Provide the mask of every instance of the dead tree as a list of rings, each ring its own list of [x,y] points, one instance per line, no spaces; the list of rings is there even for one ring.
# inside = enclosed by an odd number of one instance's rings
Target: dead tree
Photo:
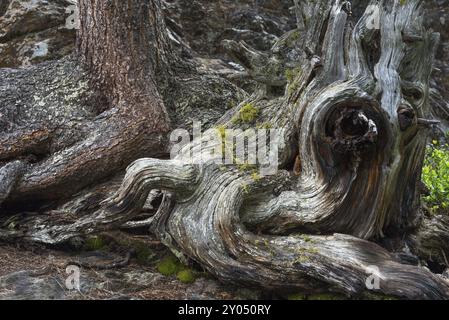
[[[283,143],[279,147],[280,170],[276,175],[259,178],[237,166],[221,166],[211,157],[194,164],[186,163],[182,157],[190,148],[184,148],[174,160],[143,158],[130,165],[120,189],[94,213],[70,222],[37,216],[22,219],[15,230],[5,230],[0,233],[3,239],[23,239],[48,243],[63,242],[76,235],[117,227],[139,214],[150,192],[155,189],[164,190],[164,201],[152,221],[152,231],[182,259],[192,259],[222,280],[279,290],[329,290],[353,296],[363,295],[367,291],[366,278],[374,272],[380,279],[379,293],[405,298],[445,299],[449,297],[449,282],[441,276],[419,266],[404,263],[394,254],[375,243],[383,239],[405,239],[412,236],[419,224],[417,183],[421,172],[430,114],[428,85],[438,36],[422,27],[421,0],[372,1],[357,23],[352,23],[350,2],[338,0],[295,1],[298,29],[281,38],[270,54],[255,51],[242,42],[225,44],[264,87],[221,118],[216,125],[232,129],[265,124],[281,130]],[[159,123],[166,123],[161,101],[156,92],[160,83],[164,84],[167,64],[150,48],[153,43],[164,42],[166,29],[142,30],[142,25],[137,25],[138,32],[120,36],[104,47],[92,30],[111,24],[107,30],[117,30],[133,19],[111,21],[107,16],[134,14],[113,1],[112,9],[105,5],[104,23],[94,24],[92,14],[82,22],[82,31],[89,33],[80,48],[103,92],[107,91],[113,103],[140,119],[138,108],[126,109],[139,100],[145,110],[157,109],[158,121],[151,121],[150,128],[160,132]],[[252,124],[234,120],[241,108],[250,103],[260,111]],[[138,1],[130,1],[145,7],[145,15],[150,12],[150,21],[162,22],[158,8]],[[31,182],[38,188],[38,182],[25,176],[11,194],[24,195]],[[95,12],[104,1],[95,2],[99,7],[91,6],[94,2],[81,0],[81,8]],[[189,147],[195,150],[204,149],[203,140],[195,140]],[[39,165],[48,170],[62,167],[46,162]],[[447,249],[437,241],[431,241],[430,245]],[[419,245],[421,237],[415,235],[415,248]],[[101,62],[110,58],[114,66]],[[111,157],[118,157],[115,149],[111,149]],[[139,47],[144,39],[149,47]],[[163,47],[160,55],[171,49]],[[81,171],[87,174],[94,166]],[[421,245],[421,252],[429,249]]]

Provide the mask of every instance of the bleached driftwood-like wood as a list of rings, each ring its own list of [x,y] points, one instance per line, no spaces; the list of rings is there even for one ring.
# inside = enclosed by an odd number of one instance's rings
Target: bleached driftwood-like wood
[[[296,49],[303,53],[297,73],[283,98],[268,102],[255,97],[250,102],[262,110],[261,122],[269,122],[275,127],[282,127],[286,144],[280,151],[286,163],[291,156],[287,150],[296,137],[302,166],[299,178],[284,171],[273,177],[255,181],[247,174],[235,169],[222,169],[211,161],[202,163],[200,182],[193,196],[188,199],[174,200],[174,209],[165,213],[165,233],[170,235],[179,251],[193,259],[221,279],[276,289],[312,289],[319,283],[329,285],[332,290],[356,296],[367,290],[365,284],[371,266],[378,267],[381,283],[379,293],[410,298],[448,298],[449,285],[446,280],[420,267],[402,264],[390,253],[366,239],[404,232],[413,220],[416,196],[415,188],[423,157],[426,133],[418,127],[418,118],[429,118],[428,83],[437,36],[423,29],[419,16],[419,1],[374,2],[357,24],[352,28],[342,1],[333,1],[330,7],[326,1],[317,1],[308,18],[318,23],[301,35]],[[137,187],[131,191],[129,185],[140,185],[126,179],[120,193],[120,203],[126,202],[134,209],[133,201],[127,201],[149,191]],[[370,28],[373,8],[378,8],[380,15],[380,29]],[[236,126],[225,116],[221,122],[231,128]],[[313,60],[321,56],[318,67]],[[323,42],[316,41],[323,33]]]
[[[140,212],[152,188],[165,191],[164,201],[153,219],[153,230],[178,256],[193,260],[223,281],[244,283],[269,289],[317,291],[324,289],[357,297],[367,292],[366,281],[375,268],[381,284],[376,292],[403,298],[449,299],[449,281],[421,267],[402,263],[397,257],[373,241],[382,238],[403,238],[415,225],[418,203],[416,185],[420,175],[426,140],[426,128],[419,124],[430,118],[429,95],[429,79],[438,36],[423,29],[420,0],[373,1],[357,24],[352,23],[348,1],[334,0],[316,0],[312,2],[295,1],[298,29],[288,55],[279,55],[280,42],[275,47],[278,53],[274,60],[240,44],[227,43],[237,58],[245,60],[248,68],[258,68],[263,60],[265,70],[250,70],[267,89],[286,84],[284,96],[269,95],[270,90],[260,91],[223,116],[218,124],[230,128],[246,128],[246,124],[232,120],[241,107],[249,103],[260,110],[256,123],[269,125],[280,130],[284,143],[279,146],[280,171],[276,175],[257,179],[250,173],[238,167],[217,165],[212,157],[192,164],[184,163],[182,157],[188,149],[183,149],[174,160],[141,159],[130,166],[119,190],[91,217],[84,218],[74,224],[56,227],[34,218],[17,237],[55,244],[77,234],[83,234],[121,225]],[[203,140],[194,140],[190,146],[197,156],[204,147]],[[296,56],[294,68],[282,61],[286,56]],[[0,236],[11,238],[11,231],[6,231]],[[290,76],[281,77],[286,70]],[[274,75],[266,70],[276,70]],[[296,160],[295,171],[292,164]]]

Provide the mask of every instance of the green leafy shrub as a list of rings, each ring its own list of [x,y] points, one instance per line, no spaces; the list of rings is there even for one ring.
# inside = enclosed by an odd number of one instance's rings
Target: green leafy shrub
[[[425,196],[422,198],[432,211],[441,210],[441,209],[445,210],[449,209],[449,144],[441,145],[436,141],[433,141],[432,146],[428,147],[426,152],[426,156],[423,168],[422,180],[430,192]]]

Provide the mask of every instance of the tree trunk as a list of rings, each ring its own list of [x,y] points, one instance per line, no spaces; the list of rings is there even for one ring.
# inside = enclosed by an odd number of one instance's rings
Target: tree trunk
[[[49,85],[55,89],[54,95],[59,97],[53,101],[39,101],[40,109],[33,106],[33,95],[42,96],[42,92],[35,93],[33,89],[17,83],[17,100],[23,90],[29,97],[22,105],[5,103],[6,108],[10,108],[12,127],[1,139],[0,158],[6,165],[0,168],[0,173],[6,177],[0,200],[8,198],[9,202],[39,201],[66,198],[88,185],[111,175],[139,157],[161,155],[167,152],[165,137],[170,127],[167,112],[158,89],[166,86],[171,73],[169,62],[173,65],[177,58],[171,50],[160,6],[160,1],[131,1],[124,3],[120,1],[99,1],[83,0],[79,2],[81,22],[78,37],[78,54],[88,73],[77,79],[78,83],[85,81],[98,92],[90,101],[96,110],[87,114],[79,114],[79,101],[74,107],[67,103],[68,89],[59,87],[53,82]],[[40,113],[31,119],[25,132],[21,123],[28,119],[27,108]],[[30,79],[47,81],[56,76],[45,71]],[[40,161],[21,160],[17,166],[7,162],[37,154]],[[61,81],[72,83],[68,76]],[[13,100],[15,95],[10,93],[8,99]],[[11,78],[3,86],[11,85]],[[66,113],[63,118],[58,115],[62,112]],[[81,93],[74,92],[78,99]]]
[[[416,227],[418,202],[416,187],[420,174],[427,135],[425,124],[429,123],[429,79],[438,37],[422,27],[421,0],[372,1],[361,19],[354,26],[348,1],[318,0],[312,2],[294,1],[299,29],[281,38],[271,54],[258,52],[243,43],[226,42],[226,46],[265,87],[224,115],[217,124],[218,128],[239,129],[268,126],[280,130],[283,143],[279,145],[280,170],[277,174],[260,178],[244,166],[224,166],[217,163],[223,155],[206,152],[224,147],[221,141],[214,145],[203,143],[218,134],[214,131],[183,148],[173,160],[141,159],[129,166],[121,187],[98,211],[73,223],[55,223],[47,217],[33,217],[22,222],[23,229],[0,232],[2,238],[20,238],[48,243],[63,242],[76,235],[117,227],[139,214],[151,190],[160,189],[165,193],[164,200],[153,220],[152,231],[181,258],[194,260],[222,280],[281,290],[328,290],[356,297],[367,293],[366,279],[374,273],[380,280],[380,287],[373,289],[379,293],[405,298],[449,298],[449,282],[421,267],[407,264],[373,241],[406,237]],[[103,9],[105,21],[88,0],[81,0],[81,9],[91,13],[82,19],[80,49],[101,88],[116,106],[125,128],[137,121],[147,124],[145,133],[159,132],[166,127],[141,116],[150,113],[165,124],[164,109],[156,88],[170,80],[163,77],[170,72],[166,58],[165,33],[157,5],[143,1],[111,2]],[[249,105],[258,111],[254,119],[239,118]],[[142,131],[130,129],[132,133],[116,130],[125,139]],[[121,147],[105,156],[124,158]],[[194,150],[194,164],[184,161],[190,150]],[[98,163],[81,163],[92,171]],[[134,24],[134,17],[139,17],[145,28]],[[160,52],[154,54],[154,43],[160,43]],[[96,39],[105,33],[105,43]],[[278,93],[285,84],[285,94]]]
[[[93,81],[114,104],[142,104],[141,109],[145,109],[147,104],[152,103],[151,107],[147,111],[152,116],[150,120],[154,120],[161,128],[166,127],[167,117],[161,100],[158,95],[158,89],[168,84],[170,77],[174,75],[170,66],[176,64],[177,58],[172,50],[161,8],[160,0],[150,1],[129,1],[125,3],[121,1],[105,1],[79,0],[80,18],[80,29],[78,33],[78,52],[81,58],[90,69]]]

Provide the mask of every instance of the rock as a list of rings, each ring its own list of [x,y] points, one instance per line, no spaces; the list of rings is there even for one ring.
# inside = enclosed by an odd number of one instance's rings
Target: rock
[[[223,284],[211,276],[199,270],[195,270],[195,281],[191,283],[186,283],[179,280],[176,273],[166,277],[159,272],[156,264],[143,265],[139,264],[136,257],[132,258],[129,264],[122,268],[106,269],[80,267],[80,290],[70,290],[66,288],[66,281],[74,270],[66,267],[76,264],[82,264],[103,265],[122,257],[125,247],[128,248],[128,243],[135,243],[142,240],[142,236],[122,235],[120,242],[126,243],[122,249],[111,243],[101,251],[80,251],[75,253],[44,248],[38,250],[18,249],[14,247],[0,247],[0,260],[7,260],[13,267],[0,270],[0,299],[61,299],[65,300],[84,299],[128,300],[145,299],[191,299],[195,300],[214,299],[220,300],[237,299],[254,299],[262,296],[260,292],[248,290],[238,286]],[[150,251],[157,253],[159,259],[168,255],[169,251],[154,239],[149,237],[146,242]],[[42,269],[38,271],[32,270],[38,264]]]
[[[51,1],[43,0],[11,0],[7,7],[4,3],[0,9],[4,13],[0,18],[0,67],[14,67],[25,66],[38,63],[46,60],[57,59],[70,54],[73,50],[75,42],[75,30],[66,27],[66,21],[71,12],[66,9],[74,5],[76,1],[72,0],[55,0]]]
[[[160,283],[164,278],[161,274],[157,273],[150,272],[132,271],[124,274],[123,275],[123,281],[130,286],[136,288],[145,288],[157,285],[157,283]]]
[[[198,278],[195,282],[189,285],[188,286],[185,293],[186,299],[193,300],[212,300],[221,299],[244,300],[256,300],[261,298],[260,292],[240,287],[229,287],[224,285],[220,283],[215,280],[207,278]]]
[[[220,287],[217,282],[209,279],[200,278],[198,279],[186,289],[186,294],[190,300],[215,300],[217,297],[217,292],[220,291]]]
[[[289,0],[260,0],[256,1],[244,0],[240,1],[224,0],[174,0],[165,2],[165,14],[174,22],[169,26],[189,43],[193,50],[202,56],[227,58],[226,54],[220,44],[224,40],[245,41],[250,45],[259,50],[265,51],[271,48],[275,41],[285,32],[295,28],[295,18],[288,10],[294,3]]]
[[[161,274],[147,271],[139,270],[122,271],[118,270],[110,270],[101,272],[102,276],[106,281],[101,282],[97,281],[96,288],[115,292],[119,292],[123,294],[123,297],[128,296],[141,290],[148,288],[152,288],[156,287],[163,282],[164,278]]]
[[[13,300],[51,300],[58,299],[56,300],[64,299],[66,291],[62,286],[64,280],[53,277],[34,276],[32,271],[20,271],[1,277],[0,278],[0,299]]]
[[[166,0],[164,4],[168,26],[181,37],[172,37],[177,42],[181,38],[188,43],[196,53],[204,57],[217,57],[229,59],[220,44],[222,40],[228,39],[237,41],[244,40],[249,44],[259,50],[267,50],[272,46],[279,36],[295,27],[294,17],[289,13],[289,7],[293,4],[288,0],[261,0],[256,2],[248,0],[241,1],[195,0]],[[72,52],[75,42],[75,30],[67,26],[66,22],[72,13],[69,9],[76,4],[76,0],[12,0],[0,2],[0,67],[16,67],[34,64],[47,60],[58,59]]]

